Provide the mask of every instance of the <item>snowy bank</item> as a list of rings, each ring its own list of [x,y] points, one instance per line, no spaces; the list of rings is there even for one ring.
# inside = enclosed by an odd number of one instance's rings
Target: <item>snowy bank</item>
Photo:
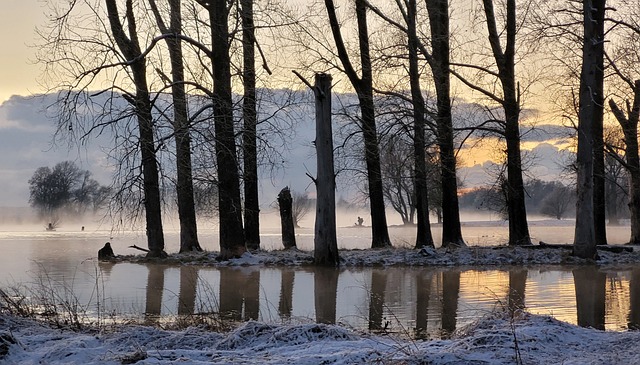
[[[78,332],[50,327],[44,324],[26,319],[0,315],[0,362],[10,364],[272,364],[495,364],[640,364],[640,332],[606,332],[574,326],[549,317],[520,313],[498,312],[486,317],[457,333],[452,339],[423,341],[407,340],[395,337],[358,333],[340,326],[316,324],[282,325],[248,322],[228,333],[219,333],[192,327],[177,332],[144,326],[123,326],[104,328],[100,331]]]
[[[363,250],[340,250],[341,267],[409,266],[486,266],[509,265],[565,265],[588,264],[608,265],[619,264],[640,264],[640,250],[635,249],[617,253],[602,250],[598,250],[599,257],[597,261],[580,259],[571,255],[571,250],[566,248],[533,248],[498,246],[494,247],[481,247],[474,246],[457,248],[427,248],[420,250],[401,248],[369,249]],[[246,252],[242,257],[226,261],[216,261],[217,252],[211,252],[171,254],[169,258],[160,260],[154,259],[148,259],[143,256],[119,256],[115,261],[136,262],[150,262],[157,261],[166,264],[194,264],[208,266],[304,266],[313,264],[313,252],[294,249],[284,250]],[[619,246],[621,247],[632,248],[632,246]]]

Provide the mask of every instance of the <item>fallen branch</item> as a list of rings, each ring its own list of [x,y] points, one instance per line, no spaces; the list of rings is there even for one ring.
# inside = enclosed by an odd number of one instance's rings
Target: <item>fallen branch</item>
[[[127,247],[132,248],[145,252],[150,252],[150,250],[140,247],[134,244],[135,245],[129,246]]]

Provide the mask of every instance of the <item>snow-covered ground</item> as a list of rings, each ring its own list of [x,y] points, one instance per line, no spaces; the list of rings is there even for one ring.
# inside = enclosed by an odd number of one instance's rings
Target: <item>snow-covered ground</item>
[[[369,249],[363,250],[339,250],[341,267],[403,266],[455,266],[520,265],[562,265],[591,264],[596,263],[600,265],[619,264],[640,264],[640,250],[632,246],[620,246],[633,249],[632,251],[616,253],[602,250],[598,250],[598,261],[584,260],[572,256],[570,246],[566,248],[533,248],[498,246],[488,247],[472,246],[459,248],[427,248],[420,250],[401,248]],[[173,264],[192,264],[216,266],[250,266],[254,265],[275,266],[298,266],[311,265],[313,261],[313,252],[294,249],[286,250],[247,252],[240,258],[221,262],[216,260],[217,252],[173,254],[167,259],[163,259],[162,263]],[[120,256],[116,261],[144,262],[153,261],[141,256]]]
[[[0,363],[9,364],[260,364],[506,364],[640,364],[640,332],[606,332],[574,326],[549,317],[518,313],[498,312],[484,318],[454,335],[453,339],[443,340],[415,341],[389,336],[360,333],[338,326],[317,324],[277,325],[249,322],[228,333],[220,333],[193,327],[177,331],[141,326],[122,326],[95,331],[79,332],[54,328],[25,319],[0,315]]]

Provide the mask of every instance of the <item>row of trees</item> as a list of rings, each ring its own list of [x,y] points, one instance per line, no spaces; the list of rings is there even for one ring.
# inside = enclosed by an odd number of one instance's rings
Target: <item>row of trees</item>
[[[282,86],[289,69],[338,72],[344,80],[340,86],[355,93],[358,105],[342,107],[342,155],[357,154],[356,170],[362,167],[371,218],[372,247],[390,247],[384,201],[409,207],[406,220],[417,218],[416,247],[433,246],[429,216],[430,206],[442,221],[442,246],[465,245],[461,232],[455,147],[481,135],[500,139],[506,162],[500,182],[509,222],[509,245],[530,244],[521,151],[522,120],[525,98],[531,96],[543,71],[530,77],[538,59],[554,65],[558,73],[573,76],[551,84],[571,98],[573,108],[562,115],[578,129],[576,255],[593,258],[596,243],[604,243],[604,151],[629,170],[632,226],[632,243],[640,239],[640,169],[637,156],[637,123],[640,104],[636,48],[625,46],[637,43],[640,34],[633,1],[621,11],[606,18],[604,0],[569,2],[538,0],[482,0],[481,7],[461,11],[476,20],[464,23],[452,16],[465,4],[440,0],[386,2],[367,0],[312,2],[305,11],[293,10],[274,0],[81,0],[62,5],[52,1],[51,25],[40,31],[43,40],[39,59],[46,67],[46,80],[58,93],[58,135],[82,140],[109,129],[115,137],[111,156],[118,168],[115,197],[122,212],[144,210],[150,256],[164,255],[161,207],[163,183],[175,187],[181,230],[180,251],[202,250],[197,239],[195,194],[216,188],[222,259],[259,247],[258,164],[277,160],[278,143],[290,128],[281,126],[292,99],[277,101],[276,114],[265,113],[270,81]],[[608,66],[620,82],[613,86],[621,99],[636,95],[623,111],[612,98],[609,106],[625,132],[624,144],[604,144],[603,133],[605,53]],[[455,99],[451,92],[460,89],[476,102],[476,118],[454,119]],[[408,172],[412,194],[397,195],[402,181],[394,181],[383,167]],[[127,101],[127,107],[119,108],[118,98]],[[572,93],[570,85],[579,85],[579,93]],[[608,53],[603,45],[612,40]]]

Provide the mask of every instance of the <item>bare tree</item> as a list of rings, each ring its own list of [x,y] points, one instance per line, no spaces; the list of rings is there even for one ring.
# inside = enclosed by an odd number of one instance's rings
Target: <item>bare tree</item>
[[[161,33],[170,36],[164,38],[168,48],[171,65],[171,75],[170,86],[172,91],[173,107],[173,119],[172,123],[176,145],[177,196],[180,225],[180,252],[197,251],[202,251],[198,239],[197,230],[191,157],[191,141],[184,72],[184,59],[182,49],[182,42],[179,37],[182,31],[182,23],[181,4],[180,0],[168,0],[169,10],[169,26],[167,27],[161,15],[155,0],[148,0]]]
[[[372,222],[372,248],[391,247],[388,231],[382,185],[378,139],[373,96],[373,84],[367,20],[367,6],[365,0],[355,0],[355,6],[357,23],[361,74],[359,76],[353,65],[343,39],[333,0],[324,0],[338,56],[345,72],[357,94],[361,113],[362,131],[364,139],[364,150],[367,169],[368,189]]]
[[[450,52],[449,1],[429,0],[425,2],[429,20],[431,40],[422,39],[418,33],[418,7],[415,1],[395,1],[401,16],[404,21],[404,25],[374,6],[369,5],[375,13],[407,37],[407,51],[403,50],[394,57],[402,60],[408,56],[408,65],[401,66],[408,68],[409,84],[411,92],[410,100],[413,107],[414,153],[417,157],[415,161],[416,196],[418,204],[428,206],[429,204],[427,179],[427,166],[422,163],[426,161],[425,149],[426,145],[424,133],[427,126],[425,102],[420,85],[420,70],[418,61],[424,58],[431,69],[436,95],[435,125],[431,127],[437,139],[440,166],[439,181],[441,197],[441,209],[443,226],[442,245],[465,245],[461,231],[458,198],[458,184],[456,176],[456,162],[454,144],[454,133],[451,109],[450,84]],[[416,242],[416,247],[433,244],[429,227],[428,211],[421,213],[420,207],[416,212],[423,217],[418,219],[418,232]],[[395,93],[396,96],[405,97],[400,93]],[[431,50],[426,46],[431,43]]]
[[[635,244],[640,243],[640,158],[638,152],[638,124],[640,117],[640,72],[637,67],[640,57],[637,50],[640,42],[640,24],[637,19],[640,13],[635,3],[620,4],[614,16],[608,19],[613,25],[612,29],[616,31],[616,36],[606,57],[610,65],[611,72],[614,77],[609,79],[616,96],[609,99],[609,106],[612,112],[621,128],[623,136],[623,146],[607,143],[607,156],[611,156],[627,171],[629,182],[628,186],[631,233],[629,244]],[[624,105],[619,105],[615,98],[624,100]]]
[[[220,232],[220,259],[226,259],[241,256],[246,250],[244,231],[242,223],[242,211],[238,165],[234,129],[231,80],[231,67],[229,42],[229,10],[226,0],[196,0],[200,5],[208,11],[211,30],[211,39],[212,49],[210,55],[214,87],[212,95],[216,144],[215,154],[217,166]]]
[[[306,193],[300,193],[295,191],[291,193],[292,197],[292,216],[295,228],[300,228],[299,224],[304,217],[310,212],[313,207],[313,202]]]
[[[575,204],[575,193],[571,188],[558,184],[557,184],[551,193],[545,197],[541,203],[540,213],[556,218],[557,220],[561,220],[567,213],[572,203]]]
[[[414,162],[415,157],[412,152],[412,147],[408,141],[402,139],[402,135],[392,135],[387,138],[381,140],[381,168],[383,175],[383,189],[386,200],[391,206],[401,217],[403,224],[414,224],[417,205],[415,182],[413,175],[415,163]]]
[[[509,245],[522,245],[531,243],[526,214],[524,184],[522,172],[522,160],[520,148],[520,127],[521,93],[519,84],[516,80],[516,36],[518,32],[518,23],[516,9],[516,0],[506,0],[505,9],[500,12],[506,15],[503,25],[499,28],[493,0],[483,0],[483,7],[491,53],[495,66],[495,70],[488,66],[459,63],[454,64],[460,69],[479,71],[500,85],[498,93],[490,88],[496,85],[485,87],[471,81],[463,74],[459,72],[453,72],[461,81],[472,89],[479,92],[500,106],[504,114],[504,120],[493,118],[484,122],[480,128],[492,132],[505,139],[507,159],[506,178],[504,187],[506,196],[509,224]]]
[[[629,243],[634,244],[640,243],[640,158],[638,152],[638,126],[640,111],[640,80],[636,80],[631,86],[633,91],[633,102],[626,101],[626,111],[622,110],[613,99],[609,99],[609,105],[624,133],[625,149],[625,156],[624,165],[628,171],[630,180],[629,197],[629,207],[631,215],[631,235]]]
[[[125,18],[128,26],[128,36],[120,19],[120,14],[115,0],[105,0],[109,22],[114,39],[119,49],[126,58],[126,64],[130,68],[135,88],[135,93],[132,98],[126,98],[133,105],[138,121],[142,166],[147,239],[149,251],[148,255],[155,257],[165,256],[161,212],[159,181],[154,136],[154,124],[152,114],[152,105],[147,80],[147,71],[145,58],[139,44],[133,5],[133,0],[126,0]]]

